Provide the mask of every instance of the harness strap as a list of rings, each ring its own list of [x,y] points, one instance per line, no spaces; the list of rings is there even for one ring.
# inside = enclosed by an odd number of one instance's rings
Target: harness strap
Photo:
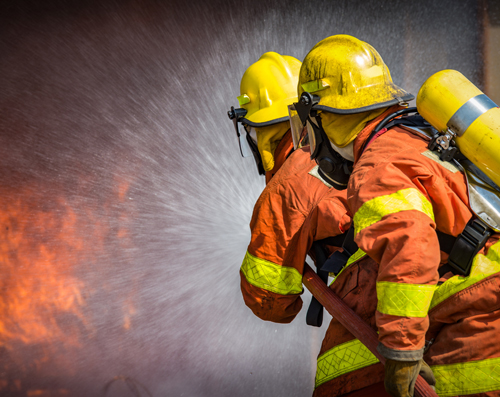
[[[467,276],[470,272],[473,260],[475,256],[484,246],[491,235],[492,231],[484,223],[477,219],[471,219],[467,224],[462,233],[456,237],[437,230],[436,232],[441,250],[449,255],[448,262],[439,268],[440,277],[450,271],[456,275]],[[354,228],[352,225],[348,232],[340,236],[345,237],[342,247],[343,251],[337,251],[325,260],[324,264],[320,268],[320,272],[338,274],[344,267],[352,255],[357,251],[358,247],[354,240]]]
[[[328,254],[324,245],[328,245],[340,247],[342,245],[347,233],[342,234],[313,242],[312,248],[314,252],[316,261],[316,271],[321,280],[326,284],[328,283],[328,272],[323,271],[322,267],[327,260]],[[321,327],[323,318],[323,307],[319,301],[313,296],[310,303],[306,316],[306,323],[311,326]]]
[[[351,226],[344,236],[344,240],[342,244],[342,251],[337,251],[332,254],[325,262],[321,268],[321,272],[332,273],[337,275],[346,264],[349,259],[358,249],[358,247],[354,240],[354,225]]]
[[[456,238],[451,250],[449,253],[448,263],[443,266],[439,269],[440,276],[444,275],[447,271],[451,271],[456,275],[469,276],[473,260],[476,255],[484,246],[489,238],[492,234],[492,230],[479,219],[474,218],[469,221],[461,234]]]

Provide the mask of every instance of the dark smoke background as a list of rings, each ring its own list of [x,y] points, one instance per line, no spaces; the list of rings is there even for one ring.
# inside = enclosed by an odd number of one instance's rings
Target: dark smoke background
[[[8,396],[147,396],[307,396],[313,391],[316,356],[326,327],[313,329],[305,325],[305,309],[290,326],[261,322],[244,306],[239,290],[239,268],[249,240],[248,224],[253,206],[264,185],[251,160],[241,159],[227,111],[239,94],[239,81],[246,68],[268,50],[303,58],[317,41],[334,34],[351,34],[374,45],[388,64],[395,82],[415,94],[428,76],[447,67],[457,69],[479,86],[483,85],[481,1],[422,1],[228,1],[21,1],[0,2],[0,205],[1,217],[0,310],[0,394]],[[42,267],[20,258],[27,252],[35,258],[50,252]],[[35,302],[22,312],[14,310],[16,299]],[[19,324],[29,318],[30,327],[44,325],[45,334]],[[58,281],[55,288],[44,279],[50,272]],[[49,294],[68,286],[74,294]],[[19,296],[16,291],[27,285],[36,285]],[[54,310],[50,307],[61,302],[72,306]]]

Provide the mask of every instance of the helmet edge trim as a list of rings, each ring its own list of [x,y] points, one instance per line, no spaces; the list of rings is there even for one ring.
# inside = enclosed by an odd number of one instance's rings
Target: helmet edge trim
[[[290,117],[286,116],[284,117],[260,123],[253,122],[245,118],[241,118],[239,121],[251,127],[264,127],[276,124],[283,122],[289,121],[289,118]]]
[[[401,101],[397,99],[392,100],[388,101],[367,106],[354,109],[340,109],[322,105],[318,104],[313,106],[313,109],[318,110],[325,111],[330,113],[341,114],[352,114],[361,113],[378,109],[385,107],[389,107],[401,103]],[[416,98],[412,94],[408,94],[400,98],[404,101],[410,101]]]

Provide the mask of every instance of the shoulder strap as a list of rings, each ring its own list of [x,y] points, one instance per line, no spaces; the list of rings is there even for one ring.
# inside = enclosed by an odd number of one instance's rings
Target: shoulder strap
[[[393,126],[387,127],[392,119],[397,119],[393,121],[400,120],[395,118],[411,113],[417,113],[417,107],[412,107],[403,109],[402,109],[389,115],[382,120],[375,128],[364,143],[361,151],[360,155],[363,153],[367,146],[378,133],[384,128],[389,128]],[[403,120],[409,118],[407,116],[401,119]],[[417,115],[420,117],[422,116]]]

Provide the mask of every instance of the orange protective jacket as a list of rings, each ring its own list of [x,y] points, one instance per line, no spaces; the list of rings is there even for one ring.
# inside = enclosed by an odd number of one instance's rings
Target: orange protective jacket
[[[357,243],[360,249],[330,286],[349,306],[379,333],[380,351],[386,357],[405,360],[424,358],[433,370],[437,381],[436,390],[440,396],[500,396],[500,347],[498,343],[500,335],[500,248],[496,234],[476,257],[469,277],[453,276],[452,272],[439,279],[438,268],[446,262],[447,254],[441,252],[435,229],[457,237],[473,214],[469,207],[466,183],[463,174],[449,163],[441,162],[438,157],[427,149],[428,139],[411,129],[399,126],[384,131],[361,152],[361,148],[378,122],[399,108],[395,106],[367,125],[355,140],[355,164],[348,188],[348,203],[352,211]],[[384,378],[383,366],[343,327],[333,318],[319,354],[314,397],[367,394],[374,395],[373,388],[380,389]]]
[[[290,323],[303,306],[300,296],[303,290],[302,276],[305,257],[313,241],[340,234],[347,230],[350,224],[350,217],[347,213],[345,192],[337,191],[325,183],[317,173],[317,164],[310,160],[309,147],[294,151],[269,182],[256,203],[250,225],[251,231],[251,240],[240,270],[242,295],[246,304],[260,319],[281,323]],[[297,255],[289,263],[284,263],[285,254],[293,239]],[[314,214],[308,221],[305,227],[305,221],[309,214]],[[334,206],[323,205],[334,201]],[[300,233],[306,226],[309,231]],[[280,159],[278,152],[274,157]]]
[[[449,235],[458,236],[473,215],[470,209],[465,177],[452,163],[442,162],[437,155],[427,148],[429,139],[412,129],[405,127],[395,127],[382,132],[361,154],[361,148],[370,133],[367,129],[357,137],[354,148],[356,160],[348,189],[348,202],[354,216],[355,240],[360,248],[379,264],[376,286],[378,300],[376,314],[376,322],[380,341],[379,350],[385,357],[400,360],[415,360],[423,357],[426,340],[432,343],[425,356],[437,379],[436,390],[440,395],[500,395],[500,344],[491,342],[493,337],[500,338],[500,248],[496,244],[499,235],[494,235],[476,257],[469,277],[453,276],[450,272],[439,281],[438,268],[446,262],[447,255],[440,250],[436,229]]]

